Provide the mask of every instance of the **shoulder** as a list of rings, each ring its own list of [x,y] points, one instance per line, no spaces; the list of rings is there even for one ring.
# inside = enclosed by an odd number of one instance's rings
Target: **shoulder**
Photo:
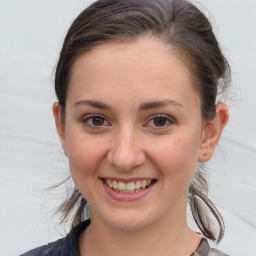
[[[228,255],[216,249],[212,248],[210,248],[210,246],[208,242],[205,238],[202,238],[200,243],[197,249],[191,256],[228,256]]]
[[[71,256],[69,255],[75,256],[79,256],[78,242],[78,238],[81,232],[90,224],[90,220],[88,220],[79,224],[79,225],[72,229],[70,233],[65,237],[49,244],[38,247],[27,252],[19,256]]]
[[[66,238],[64,238],[56,241],[48,244],[48,245],[41,246],[37,248],[31,250],[21,255],[22,256],[58,256],[62,255],[61,253],[65,247],[65,242]]]
[[[208,254],[208,256],[228,256],[228,255],[216,249],[212,248],[211,248]]]

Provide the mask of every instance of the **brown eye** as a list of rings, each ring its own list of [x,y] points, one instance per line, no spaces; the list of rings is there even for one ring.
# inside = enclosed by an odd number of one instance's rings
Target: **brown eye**
[[[105,118],[99,117],[93,117],[92,120],[92,124],[95,126],[99,126],[103,125],[105,120],[103,119]]]
[[[83,117],[82,123],[88,127],[91,128],[98,128],[106,126],[109,126],[110,124],[105,118],[99,115],[95,114],[90,114],[92,115],[89,115],[84,118]]]
[[[157,117],[153,119],[154,125],[157,126],[165,126],[167,121],[165,117]]]
[[[175,119],[167,115],[162,114],[158,114],[154,116],[145,124],[145,126],[151,127],[155,129],[162,129],[167,128],[171,126],[176,123]]]

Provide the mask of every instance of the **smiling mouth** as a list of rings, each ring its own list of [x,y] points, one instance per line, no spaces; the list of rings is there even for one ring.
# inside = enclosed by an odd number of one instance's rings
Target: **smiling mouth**
[[[135,181],[127,182],[119,181],[106,178],[108,179],[102,179],[105,184],[110,188],[117,192],[122,193],[138,193],[146,189],[156,182],[158,180],[154,179],[144,179]]]

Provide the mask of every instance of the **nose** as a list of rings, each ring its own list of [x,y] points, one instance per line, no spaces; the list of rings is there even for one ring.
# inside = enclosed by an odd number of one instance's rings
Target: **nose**
[[[143,144],[140,137],[132,128],[127,128],[121,129],[117,133],[113,135],[113,139],[107,157],[110,164],[120,171],[129,171],[141,165],[145,162],[146,156],[145,158],[145,153],[143,149]]]

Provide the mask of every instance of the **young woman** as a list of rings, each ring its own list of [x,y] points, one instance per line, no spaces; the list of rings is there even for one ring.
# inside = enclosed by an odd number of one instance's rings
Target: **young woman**
[[[64,220],[73,212],[72,230],[65,238],[30,251],[22,255],[56,255],[106,256],[119,255],[152,256],[222,255],[226,254],[210,248],[206,238],[219,242],[224,235],[224,224],[221,216],[213,204],[207,197],[207,185],[200,163],[205,163],[211,158],[228,119],[228,110],[224,104],[216,100],[217,95],[224,92],[228,85],[230,73],[228,64],[220,49],[207,18],[192,3],[182,0],[99,0],[83,11],[72,24],[66,36],[57,66],[55,78],[55,88],[58,100],[53,106],[53,111],[59,136],[65,153],[69,160],[71,175],[75,185],[73,193],[60,207]],[[190,229],[186,221],[187,203],[189,203],[194,219],[200,230],[200,234]],[[218,229],[213,226],[214,222]]]

